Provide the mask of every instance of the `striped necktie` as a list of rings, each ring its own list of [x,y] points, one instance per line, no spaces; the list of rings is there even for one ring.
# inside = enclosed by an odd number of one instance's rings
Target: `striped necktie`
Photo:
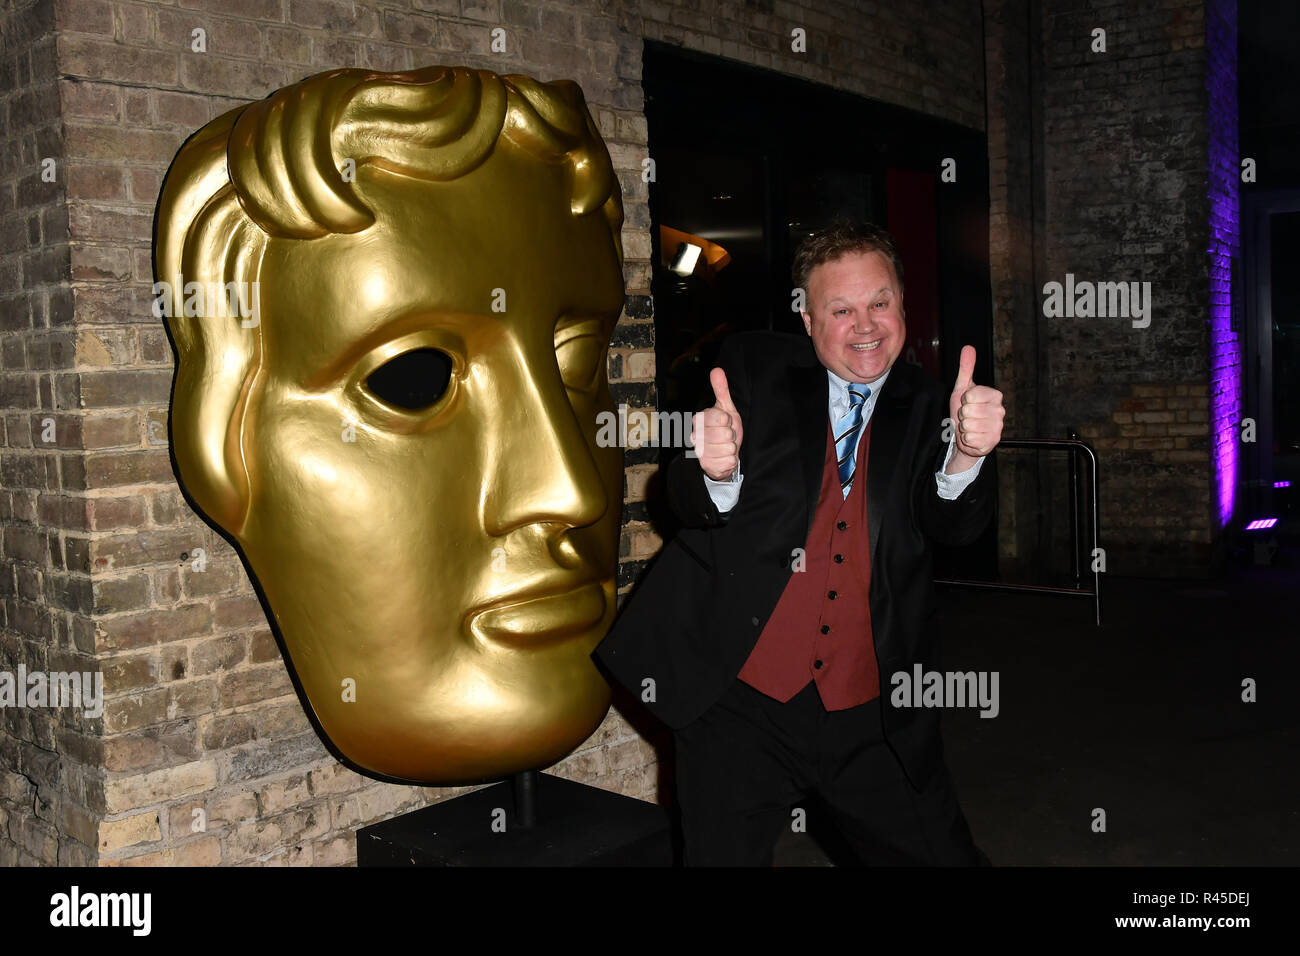
[[[835,442],[842,496],[846,498],[850,490],[856,466],[856,451],[862,425],[865,402],[870,393],[870,388],[865,384],[851,383],[848,385],[850,407],[848,413],[838,421],[835,431],[836,435]]]

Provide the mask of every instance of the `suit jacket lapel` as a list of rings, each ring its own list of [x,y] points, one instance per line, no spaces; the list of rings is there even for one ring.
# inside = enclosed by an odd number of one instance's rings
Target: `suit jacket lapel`
[[[883,387],[871,417],[871,439],[867,470],[867,488],[869,547],[874,567],[880,528],[899,473],[899,454],[906,436],[913,396],[912,382],[906,367],[896,363]]]
[[[829,380],[825,368],[815,361],[811,366],[793,366],[789,368],[798,434],[806,518],[802,541],[806,541],[810,531],[820,489],[826,452],[829,391]]]

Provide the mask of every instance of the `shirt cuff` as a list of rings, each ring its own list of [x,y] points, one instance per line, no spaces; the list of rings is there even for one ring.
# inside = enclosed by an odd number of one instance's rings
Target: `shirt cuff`
[[[725,514],[733,509],[738,501],[743,476],[738,467],[730,480],[716,481],[708,476],[704,475],[707,490],[711,499],[721,514]]]
[[[935,474],[939,496],[947,500],[955,500],[978,476],[984,457],[977,458],[972,466],[965,471],[950,475],[945,473],[946,468],[952,456],[955,446],[955,440],[950,440],[943,464]]]

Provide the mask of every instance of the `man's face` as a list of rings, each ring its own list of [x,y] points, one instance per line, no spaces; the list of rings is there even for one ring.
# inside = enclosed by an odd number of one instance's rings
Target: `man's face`
[[[807,310],[801,314],[817,355],[822,364],[847,382],[872,383],[890,369],[901,352],[905,341],[903,298],[891,263],[883,254],[871,252],[852,253],[818,265],[811,270],[806,291]]]
[[[571,216],[562,167],[531,160],[503,142],[475,171],[453,182],[425,182],[363,166],[357,182],[377,221],[360,234],[270,242],[260,268],[263,369],[253,387],[242,433],[252,498],[242,543],[285,639],[291,661],[326,734],[345,756],[368,770],[415,781],[453,784],[549,765],[592,733],[607,710],[610,690],[588,656],[613,621],[623,479],[622,451],[596,445],[597,413],[614,410],[606,378],[607,347],[623,301],[623,274],[603,215]],[[403,388],[381,387],[385,374],[407,366]]]

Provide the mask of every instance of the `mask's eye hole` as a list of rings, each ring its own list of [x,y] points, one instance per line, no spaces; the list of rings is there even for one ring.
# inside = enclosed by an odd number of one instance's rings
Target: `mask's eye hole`
[[[370,374],[365,383],[365,388],[377,397],[393,406],[408,410],[422,410],[436,403],[446,391],[450,379],[452,364],[450,356],[438,349],[421,348],[405,352],[391,359]]]

